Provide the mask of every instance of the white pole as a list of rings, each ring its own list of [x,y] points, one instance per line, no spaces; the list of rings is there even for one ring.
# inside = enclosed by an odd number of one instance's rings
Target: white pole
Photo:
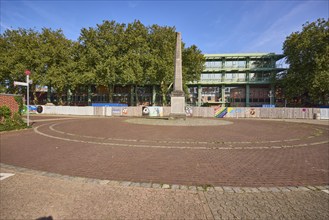
[[[29,75],[26,76],[27,88],[27,126],[29,126]]]

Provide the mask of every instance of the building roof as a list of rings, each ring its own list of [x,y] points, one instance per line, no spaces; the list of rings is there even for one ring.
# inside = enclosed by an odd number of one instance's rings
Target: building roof
[[[279,60],[285,57],[283,54],[267,53],[228,53],[226,54],[205,54],[203,55],[207,58],[205,59],[213,60],[225,58],[228,59],[239,59],[239,58],[243,59],[248,57],[251,58],[261,59],[264,58],[273,58],[277,60]]]

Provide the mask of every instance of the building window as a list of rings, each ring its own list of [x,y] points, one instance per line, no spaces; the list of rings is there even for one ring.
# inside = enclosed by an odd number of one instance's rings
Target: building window
[[[207,61],[205,64],[206,68],[212,69],[213,68],[221,68],[221,62],[219,61]]]
[[[246,61],[238,61],[238,68],[246,68]]]

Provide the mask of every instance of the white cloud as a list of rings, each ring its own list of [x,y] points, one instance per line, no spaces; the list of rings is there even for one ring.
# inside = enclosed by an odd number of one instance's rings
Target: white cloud
[[[65,16],[62,12],[57,10],[54,6],[56,6],[56,2],[52,2],[48,3],[36,1],[24,1],[24,6],[25,4],[26,11],[29,11],[29,15],[33,18],[34,16],[38,20],[31,20],[29,23],[36,27],[37,29],[46,28],[51,28],[54,30],[59,29],[63,30],[65,36],[71,39],[75,40],[78,36],[80,28],[77,24],[78,22],[75,17],[71,17]],[[64,5],[61,7],[65,7]]]
[[[254,50],[263,50],[267,48],[270,48],[277,51],[265,51],[268,52],[281,52],[282,45],[286,37],[292,33],[300,30],[302,26],[307,20],[305,20],[305,15],[310,11],[310,7],[314,7],[313,3],[314,4],[318,4],[315,2],[305,1],[294,7],[286,14],[279,18],[256,38],[247,46],[242,49],[247,51]]]
[[[27,9],[27,10],[32,17],[34,13],[35,15],[36,13],[36,17],[40,17],[51,22],[56,22],[56,16],[55,16],[47,10],[44,8],[36,5],[41,3],[43,2],[24,1],[23,3],[30,9]]]

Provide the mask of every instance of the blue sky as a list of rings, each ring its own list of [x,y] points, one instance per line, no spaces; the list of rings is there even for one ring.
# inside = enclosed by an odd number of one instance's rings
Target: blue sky
[[[182,37],[187,46],[194,44],[198,46],[203,53],[234,53],[257,52],[269,52],[282,53],[282,45],[286,37],[293,32],[301,30],[303,24],[307,21],[312,22],[319,18],[328,19],[329,4],[327,0],[295,1],[281,1],[277,0],[267,1],[256,0],[250,1],[218,1],[172,1],[115,1],[105,0],[101,1],[79,0],[32,0],[28,1],[12,0],[1,0],[0,22],[2,34],[6,29],[33,28],[39,30],[44,27],[55,29],[62,29],[66,37],[73,40],[78,40],[81,28],[95,27],[97,23],[101,24],[103,20],[114,20],[120,23],[130,23],[136,19],[147,25],[157,24],[163,26],[175,26],[177,31],[182,32]]]

